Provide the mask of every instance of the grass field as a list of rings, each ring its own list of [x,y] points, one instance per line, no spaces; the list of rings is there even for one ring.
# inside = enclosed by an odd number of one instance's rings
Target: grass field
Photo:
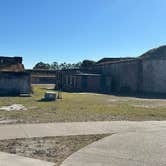
[[[44,92],[48,90],[39,86],[34,86],[34,93],[32,97],[0,97],[0,106],[6,106],[14,104],[22,104],[29,110],[25,111],[17,111],[7,112],[0,109],[0,120],[4,120],[9,119],[17,120],[17,123],[31,123],[54,122],[62,122],[85,121],[96,121],[119,120],[166,120],[166,99],[148,99],[129,97],[122,97],[110,95],[106,95],[89,93],[68,93],[62,92],[63,100],[58,100],[54,102],[41,102],[40,100],[44,94]]]

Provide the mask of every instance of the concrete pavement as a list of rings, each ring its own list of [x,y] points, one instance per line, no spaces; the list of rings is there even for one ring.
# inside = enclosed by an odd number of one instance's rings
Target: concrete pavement
[[[12,154],[11,154],[0,152],[0,166],[54,166],[54,163],[44,161],[33,159],[20,156]]]
[[[35,137],[58,136],[80,135],[97,134],[110,133],[114,133],[112,135],[92,144],[91,144],[75,153],[68,158],[63,162],[61,166],[127,166],[165,166],[166,160],[166,121],[148,121],[142,122],[114,121],[112,122],[85,122],[63,123],[36,124],[27,124],[5,125],[0,125],[0,140],[4,139],[27,138]],[[43,166],[51,166],[54,164],[38,160],[36,160],[8,154],[4,153],[0,153],[0,166],[27,166],[31,165],[34,166],[38,165]]]
[[[145,130],[125,131],[121,133],[116,133],[101,140],[89,145],[75,153],[68,158],[63,162],[61,166],[98,166],[166,166],[166,129],[165,122],[159,122],[155,124],[157,125],[148,126],[148,130],[145,125]],[[158,125],[161,123],[163,125]]]
[[[158,128],[163,127],[161,126],[166,127],[166,121],[149,121],[141,122],[121,121],[114,121],[110,122],[83,122],[63,123],[58,123],[38,124],[26,124],[6,125],[0,125],[0,140],[6,139],[25,138],[39,137],[56,136],[61,136],[78,135],[99,134],[114,133],[134,131],[144,131],[155,130]]]

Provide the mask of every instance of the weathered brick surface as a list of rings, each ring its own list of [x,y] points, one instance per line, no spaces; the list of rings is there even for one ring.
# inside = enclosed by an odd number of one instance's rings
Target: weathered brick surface
[[[22,57],[0,57],[0,71],[18,71],[16,72],[20,71],[24,71],[24,65],[22,63]]]

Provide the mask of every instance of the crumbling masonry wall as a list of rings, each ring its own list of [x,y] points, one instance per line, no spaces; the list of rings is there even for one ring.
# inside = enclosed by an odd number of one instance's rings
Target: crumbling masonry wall
[[[22,63],[22,57],[0,57],[0,71],[18,71],[16,72],[20,71],[24,71],[24,65]]]

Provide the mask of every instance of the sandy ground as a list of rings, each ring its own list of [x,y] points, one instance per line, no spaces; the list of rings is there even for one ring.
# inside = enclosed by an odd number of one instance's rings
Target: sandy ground
[[[33,158],[47,161],[51,162],[55,162],[55,166],[57,166],[70,155],[81,148],[106,136],[107,135],[90,135],[88,136],[77,136],[57,137],[48,137],[42,138],[22,139],[2,140],[0,142],[0,151],[19,155],[21,156]]]

